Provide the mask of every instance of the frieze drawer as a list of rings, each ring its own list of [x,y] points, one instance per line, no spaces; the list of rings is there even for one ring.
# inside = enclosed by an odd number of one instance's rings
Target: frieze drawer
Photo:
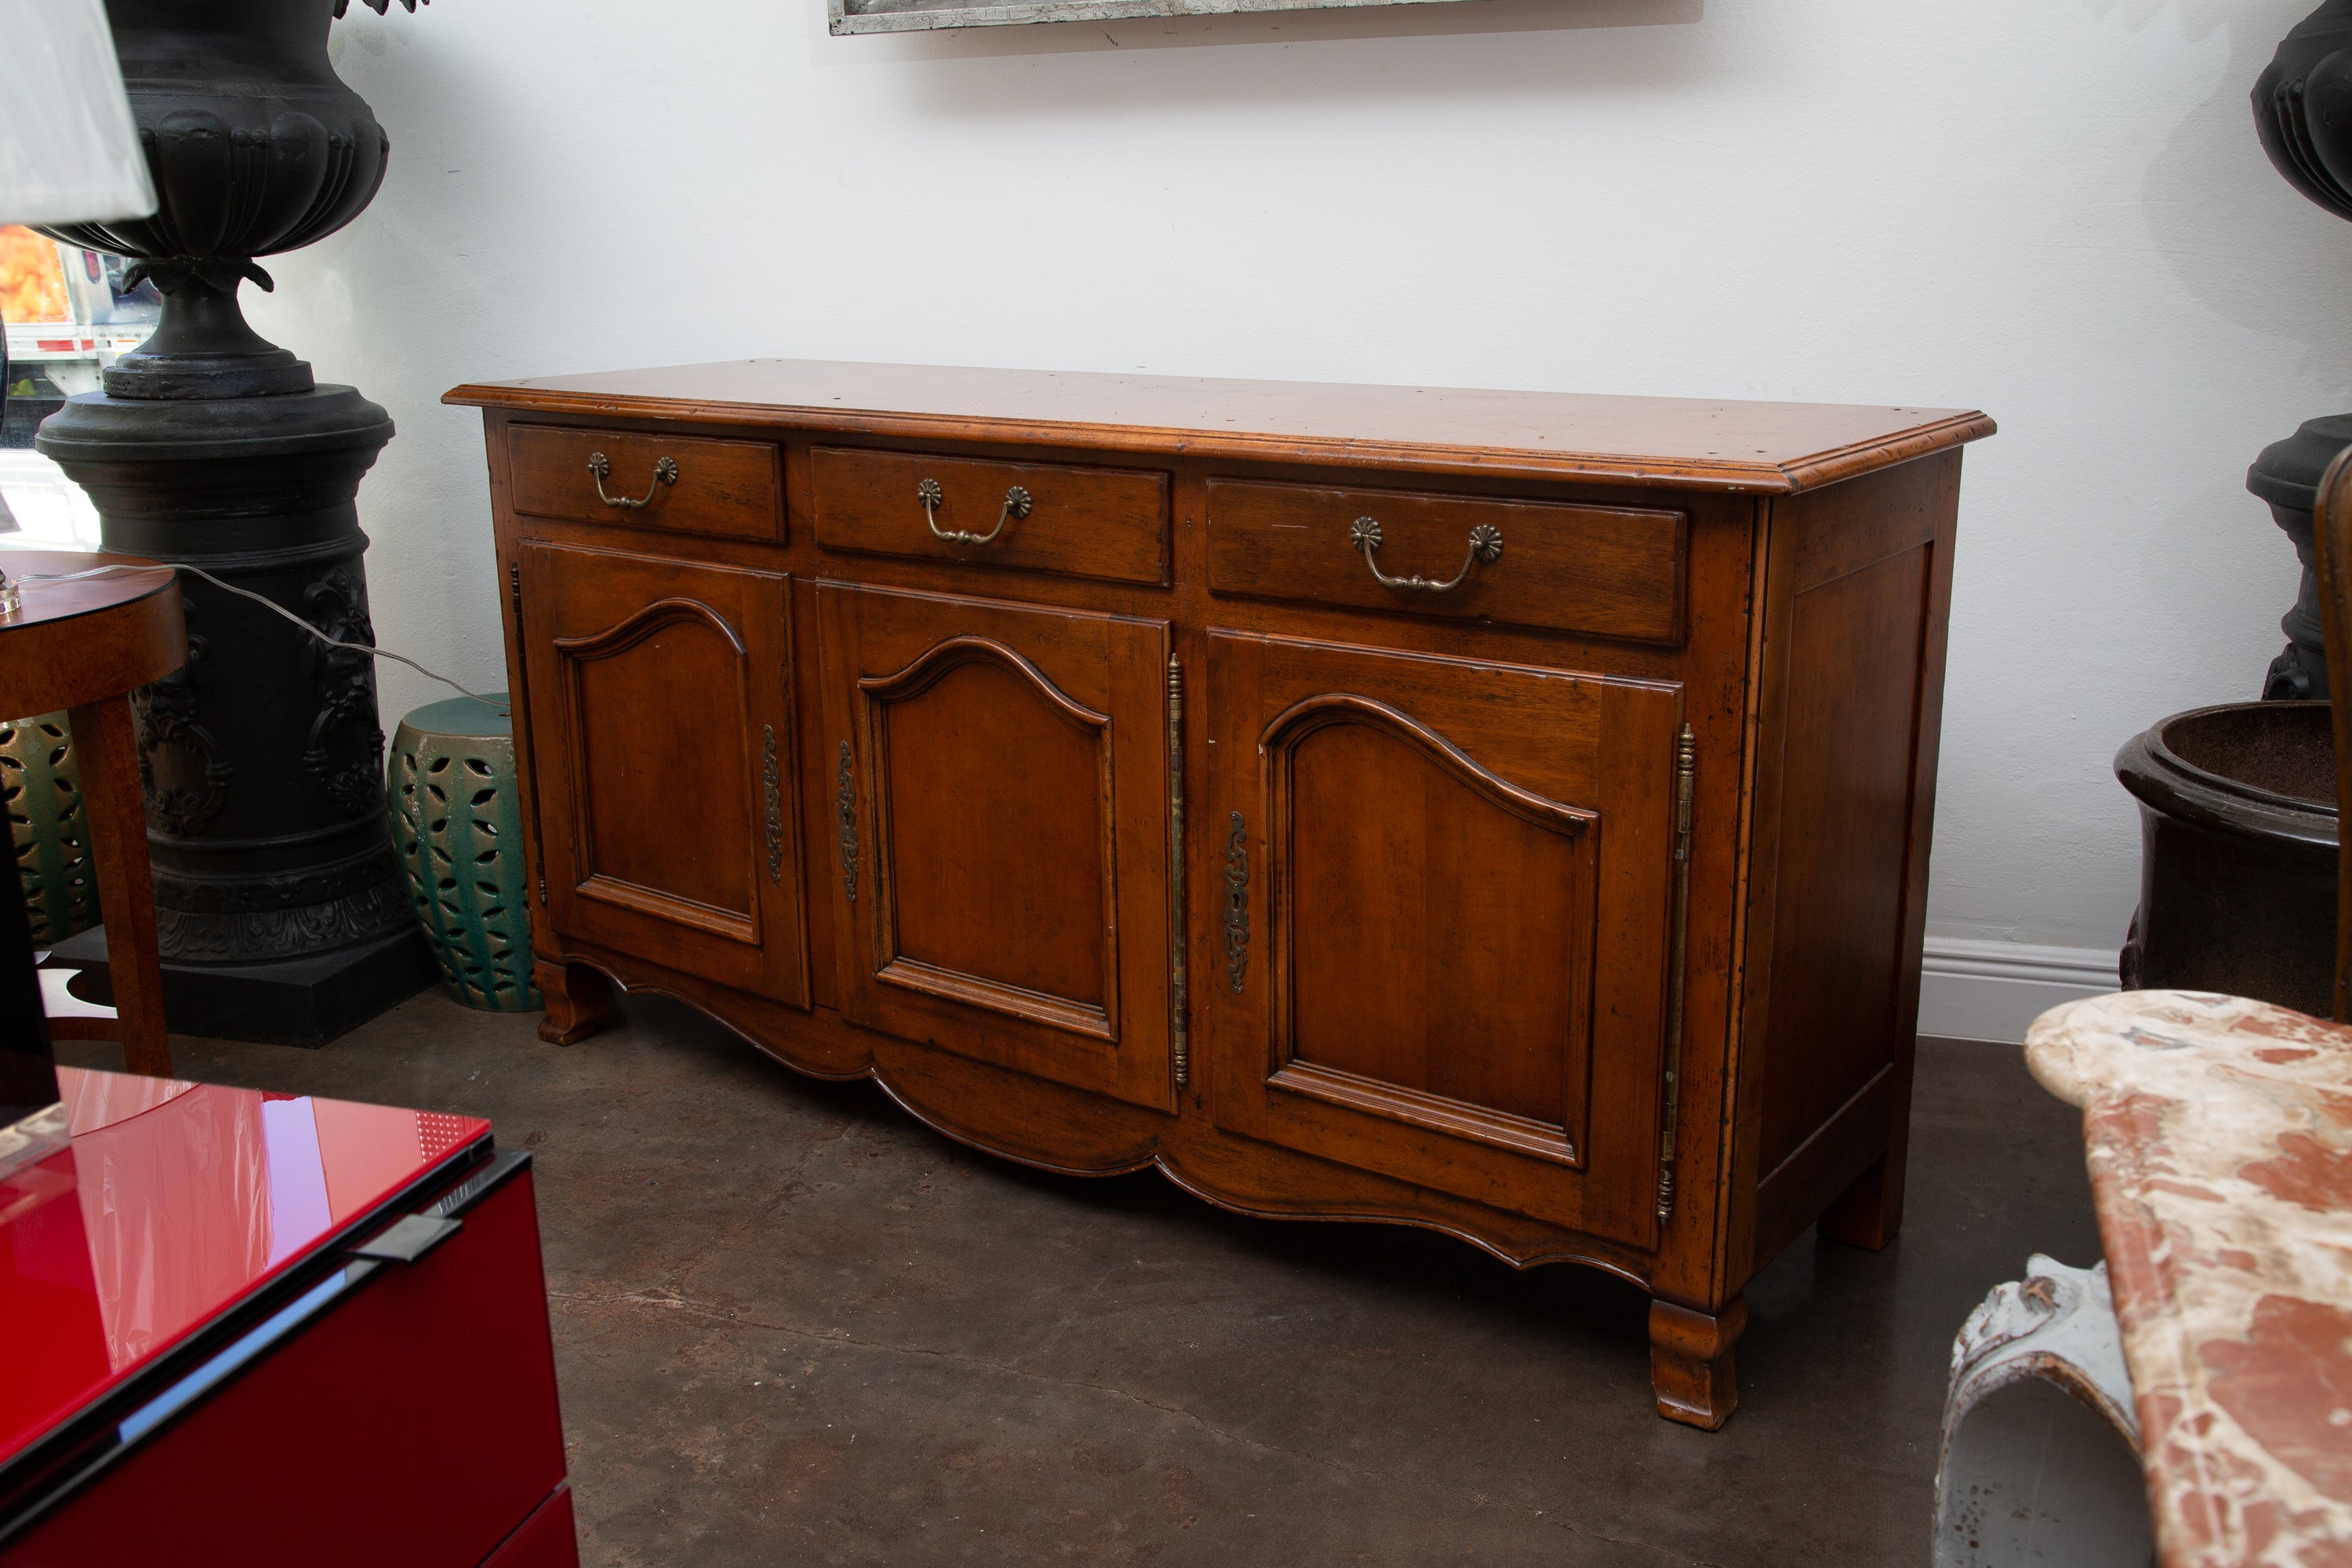
[[[1687,514],[1676,510],[1605,506],[1212,479],[1207,486],[1209,586],[1221,595],[1392,610],[1660,643],[1681,639]]]
[[[771,443],[533,426],[516,426],[509,436],[510,505],[520,514],[675,532],[772,541],[784,537],[776,447]]]
[[[866,448],[816,447],[811,453],[814,537],[826,549],[884,553],[1156,585],[1166,581],[1169,478],[1162,472],[1053,463],[993,461]]]

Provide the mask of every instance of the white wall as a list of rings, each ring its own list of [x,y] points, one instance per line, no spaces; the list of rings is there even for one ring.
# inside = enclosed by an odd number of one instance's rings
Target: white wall
[[[1932,928],[1948,938],[2112,950],[2136,898],[2137,825],[2108,762],[2124,739],[2168,711],[2254,695],[2297,579],[2292,551],[2241,483],[2253,454],[2306,417],[2352,406],[2352,230],[2294,195],[2259,153],[2245,94],[2305,0],[1498,0],[1384,10],[831,38],[818,0],[437,0],[424,13],[338,23],[335,59],[392,133],[392,174],[367,216],[311,250],[273,260],[279,293],[246,292],[257,327],[388,405],[402,431],[361,493],[379,636],[473,682],[502,679],[478,420],[436,401],[456,381],[763,354],[1981,407],[2004,428],[1967,456],[1934,876]],[[383,666],[386,722],[436,689]]]

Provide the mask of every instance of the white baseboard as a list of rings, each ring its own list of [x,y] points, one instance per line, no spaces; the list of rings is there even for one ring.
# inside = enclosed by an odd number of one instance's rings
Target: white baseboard
[[[2115,949],[2042,946],[1931,935],[1926,939],[1918,1019],[1920,1035],[2004,1043],[2021,1043],[2028,1025],[2043,1011],[2061,1003],[2119,988]]]

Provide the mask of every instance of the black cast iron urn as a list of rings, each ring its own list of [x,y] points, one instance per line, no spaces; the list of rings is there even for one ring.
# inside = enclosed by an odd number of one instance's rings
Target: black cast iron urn
[[[2338,216],[2352,221],[2352,0],[2328,0],[2288,33],[2252,90],[2252,108],[2262,146],[2281,174],[2307,198]],[[2263,694],[2266,700],[2326,699],[2329,694],[2313,552],[2313,511],[2318,480],[2336,454],[2352,442],[2352,413],[2306,421],[2294,435],[2265,448],[2248,471],[2247,489],[2272,507],[2275,521],[2294,544],[2303,568],[2298,601],[2281,621],[2289,643],[2271,666]]]
[[[156,332],[41,426],[35,443],[92,496],[107,550],[191,564],[282,605],[338,641],[373,645],[355,490],[394,429],[385,411],[348,386],[315,384],[310,365],[252,331],[236,300],[241,283],[273,286],[255,259],[315,242],[362,213],[384,178],[390,142],[365,102],[333,73],[327,54],[328,31],[349,0],[108,0],[109,18],[161,207],[152,218],[50,229],[58,239],[131,258],[164,299]],[[136,694],[168,1017],[177,1033],[319,1044],[427,984],[433,971],[403,890],[382,804],[382,746],[372,657],[326,646],[252,601],[184,574],[191,658],[179,675]],[[61,946],[67,961],[98,958],[102,932]]]

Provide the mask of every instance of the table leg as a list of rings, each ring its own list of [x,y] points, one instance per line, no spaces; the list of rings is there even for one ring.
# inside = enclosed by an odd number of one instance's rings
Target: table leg
[[[2147,1482],[2143,1475],[2135,1396],[2105,1265],[2079,1270],[2039,1253],[2029,1258],[2025,1279],[1999,1285],[1963,1325],[1954,1347],[1937,1483],[1934,1563],[1939,1568],[1979,1568],[2060,1562],[2080,1568],[2144,1568],[2157,1560]]]
[[[90,837],[121,1040],[129,1071],[151,1076],[170,1077],[172,1065],[162,1000],[162,980],[137,736],[127,697],[70,709],[68,720],[80,763],[83,803]]]

